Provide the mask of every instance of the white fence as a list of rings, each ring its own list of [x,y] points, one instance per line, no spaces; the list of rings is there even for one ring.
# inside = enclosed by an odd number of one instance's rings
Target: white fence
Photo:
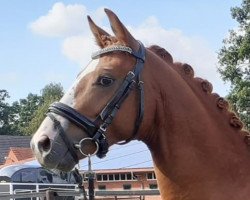
[[[48,191],[57,194],[54,196],[61,197],[71,197],[71,199],[80,200],[80,199],[84,199],[83,193],[82,191],[78,189],[77,185],[69,184],[44,184],[24,183],[0,183],[0,200],[15,200],[22,199],[39,200],[43,199],[48,195]],[[121,191],[113,190],[107,191],[109,190],[96,190],[95,193],[96,199],[100,199],[99,197],[103,197],[102,199],[109,198],[115,199],[119,199],[119,197],[140,196],[145,196],[160,195],[159,190],[125,190]],[[26,188],[30,187],[31,189],[17,189],[19,188],[15,186],[25,186],[25,188]],[[2,188],[8,189],[9,187],[9,192],[2,192]],[[35,190],[32,189],[35,186]],[[51,199],[55,199],[52,197]],[[50,199],[49,197],[48,200],[50,200]]]
[[[80,195],[80,191],[77,189],[78,185],[72,184],[55,184],[27,183],[0,183],[0,200],[6,200],[4,199],[13,200],[23,198],[34,200],[39,200],[46,196],[46,191],[50,189],[51,190],[55,191],[60,194],[58,195],[66,196],[70,196],[74,197],[75,196]]]

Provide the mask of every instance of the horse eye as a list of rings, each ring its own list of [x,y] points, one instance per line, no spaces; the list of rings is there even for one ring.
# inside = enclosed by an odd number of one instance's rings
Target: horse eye
[[[102,76],[101,78],[100,76],[97,82],[97,84],[102,86],[107,87],[113,84],[114,81],[115,80],[109,77]]]

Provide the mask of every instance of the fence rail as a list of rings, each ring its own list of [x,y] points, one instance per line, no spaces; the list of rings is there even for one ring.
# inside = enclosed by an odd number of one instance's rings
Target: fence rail
[[[51,190],[52,190],[57,193],[58,193],[58,195],[67,197],[68,196],[79,196],[81,191],[77,189],[77,185],[73,184],[54,184],[34,183],[0,183],[0,200],[6,200],[15,199],[28,198],[33,199],[40,200],[41,197],[46,197],[46,191]]]
[[[46,197],[46,191],[41,192],[26,193],[10,194],[1,194],[0,197],[1,200],[18,199],[23,198],[29,198],[42,197]],[[78,191],[55,191],[51,190],[56,193],[56,196],[60,196],[64,197],[71,196],[81,196],[81,193]]]
[[[131,196],[135,195],[142,196],[159,195],[160,195],[160,194],[159,190],[151,189],[153,190],[125,190],[121,191],[111,190],[110,191],[106,190],[101,191],[101,190],[95,192],[95,196],[128,196],[132,195]]]
[[[59,196],[64,197],[73,196],[78,198],[76,199],[83,199],[82,192],[79,190],[72,191],[66,190],[60,190],[51,188],[45,191],[27,193],[27,192],[15,194],[0,194],[0,199],[3,200],[15,199],[26,198],[32,198],[39,197],[37,198],[45,197],[48,193],[48,191],[54,193],[54,196]],[[100,190],[95,192],[95,196],[99,197],[103,196],[107,197],[124,196],[143,196],[160,195],[159,190],[131,190],[117,191],[113,190],[107,191],[109,190],[102,191]]]

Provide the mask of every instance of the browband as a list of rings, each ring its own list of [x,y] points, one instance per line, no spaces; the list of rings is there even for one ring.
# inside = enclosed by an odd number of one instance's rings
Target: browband
[[[100,57],[101,55],[115,51],[121,51],[126,52],[130,54],[132,54],[133,50],[129,47],[121,45],[116,46],[108,47],[102,49],[98,51],[93,53],[91,57],[92,59],[96,59]]]

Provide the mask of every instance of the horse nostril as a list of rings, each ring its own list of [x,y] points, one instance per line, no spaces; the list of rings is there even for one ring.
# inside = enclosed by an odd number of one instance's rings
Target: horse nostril
[[[42,136],[39,141],[38,144],[38,148],[40,152],[45,151],[49,151],[51,148],[51,143],[50,139],[46,136]]]

